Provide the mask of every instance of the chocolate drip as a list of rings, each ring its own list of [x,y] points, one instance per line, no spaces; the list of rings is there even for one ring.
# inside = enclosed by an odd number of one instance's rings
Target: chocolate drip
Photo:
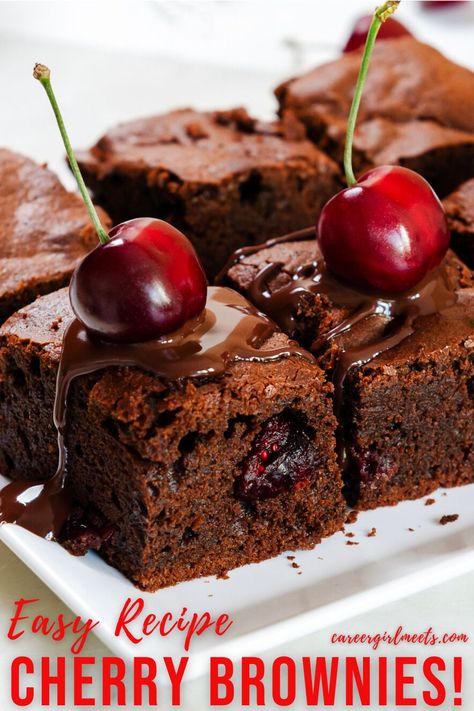
[[[62,354],[58,372],[54,410],[54,421],[58,434],[59,461],[56,474],[46,482],[16,481],[6,486],[0,493],[0,522],[16,523],[41,536],[50,539],[57,538],[70,514],[72,501],[67,489],[67,450],[65,444],[68,393],[72,381],[79,376],[90,374],[108,367],[139,367],[169,381],[220,376],[235,361],[249,361],[268,362],[295,355],[311,361],[309,353],[292,343],[282,348],[269,348],[264,345],[279,330],[275,324],[257,310],[245,299],[232,289],[211,286],[208,292],[207,308],[199,317],[189,322],[176,332],[160,339],[138,344],[115,344],[91,339],[82,325],[76,319],[69,325],[64,336]]]
[[[248,288],[250,299],[256,306],[275,320],[285,333],[295,338],[302,321],[299,315],[306,298],[312,301],[320,295],[348,315],[328,331],[317,336],[309,347],[315,355],[323,354],[331,341],[339,337],[336,360],[332,373],[335,413],[340,424],[338,441],[339,457],[342,466],[348,465],[341,419],[346,378],[352,368],[366,364],[382,353],[397,346],[414,332],[417,318],[440,312],[456,303],[457,297],[455,286],[450,281],[444,264],[432,271],[411,291],[395,296],[382,297],[361,292],[340,281],[327,270],[316,239],[314,239],[314,258],[312,262],[301,266],[293,275],[285,271],[285,265],[278,262],[271,262],[260,269]],[[225,272],[251,255],[276,245],[315,238],[314,227],[277,238],[259,246],[238,250],[229,260]],[[344,335],[353,331],[357,337],[357,326],[376,315],[384,320],[383,334],[356,346],[344,346]],[[278,277],[283,276],[288,281],[281,286]]]

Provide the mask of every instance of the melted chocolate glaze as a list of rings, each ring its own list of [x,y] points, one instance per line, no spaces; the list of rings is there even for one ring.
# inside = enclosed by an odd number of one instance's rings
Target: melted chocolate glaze
[[[0,522],[15,523],[47,539],[58,538],[71,512],[72,501],[67,489],[67,450],[65,444],[68,393],[71,383],[75,378],[112,366],[121,367],[132,366],[147,370],[168,381],[179,381],[184,379],[222,376],[230,364],[237,361],[251,361],[266,362],[296,355],[307,360],[313,360],[308,352],[291,343],[283,348],[265,348],[264,343],[280,330],[275,324],[257,310],[243,297],[233,290],[221,287],[211,287],[208,291],[207,306],[203,313],[177,331],[160,339],[138,344],[116,344],[91,339],[82,325],[76,320],[72,321],[65,333],[57,380],[54,414],[54,421],[58,434],[59,459],[56,474],[46,482],[14,481],[0,491]]]
[[[262,244],[241,249],[234,253],[219,276],[220,280],[224,279],[229,269],[251,255],[279,244],[314,239],[314,261],[299,268],[288,283],[272,292],[268,286],[283,269],[285,264],[277,262],[267,264],[259,271],[248,288],[250,299],[256,306],[271,317],[291,337],[295,337],[299,307],[304,296],[326,295],[332,303],[347,310],[350,315],[329,331],[317,337],[310,346],[314,354],[322,353],[332,339],[352,330],[357,324],[377,314],[387,320],[387,325],[382,336],[356,347],[345,348],[339,343],[338,356],[332,374],[334,389],[334,410],[340,424],[341,418],[346,377],[351,368],[366,364],[382,353],[395,347],[414,332],[417,318],[439,312],[454,305],[457,300],[457,293],[449,281],[443,264],[431,272],[412,290],[400,295],[382,297],[357,290],[339,280],[327,270],[317,242],[314,226],[278,238]],[[349,466],[341,425],[338,439],[339,461],[343,468]]]

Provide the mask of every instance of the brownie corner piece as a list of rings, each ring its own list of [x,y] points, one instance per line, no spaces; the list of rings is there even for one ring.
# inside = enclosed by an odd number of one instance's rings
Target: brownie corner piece
[[[80,196],[67,191],[56,176],[44,166],[6,148],[0,148],[0,323],[19,308],[31,302],[39,295],[54,291],[66,285],[76,265],[96,243],[96,236]],[[106,226],[110,225],[106,215],[101,212],[101,218]]]
[[[116,222],[145,215],[166,220],[184,232],[193,243],[209,277],[214,277],[234,250],[245,245],[261,242],[275,235],[314,224],[324,203],[340,189],[340,170],[332,159],[306,139],[304,126],[292,115],[274,123],[264,123],[253,118],[243,109],[209,112],[183,109],[124,124],[109,130],[91,150],[78,152],[78,161],[96,201],[108,210]]]
[[[68,477],[74,498],[90,518],[114,528],[113,536],[102,544],[101,555],[143,589],[152,590],[203,575],[220,574],[237,566],[266,559],[288,549],[308,548],[342,527],[345,514],[341,477],[335,454],[335,421],[332,410],[332,389],[317,364],[296,354],[275,360],[233,362],[222,376],[190,379],[175,384],[136,368],[110,368],[77,379],[72,387],[68,409],[67,446],[69,454]],[[0,331],[0,461],[11,477],[28,474],[33,478],[47,477],[54,471],[56,452],[52,416],[55,382],[64,326],[71,317],[66,290],[42,298],[13,316]],[[288,338],[279,332],[261,346],[262,352],[288,346]],[[28,399],[28,414],[25,418],[25,403]]]
[[[441,486],[450,487],[474,482],[474,403],[472,395],[474,374],[474,274],[450,250],[442,265],[444,283],[457,293],[457,303],[432,316],[421,316],[415,321],[415,331],[398,345],[375,357],[364,365],[356,360],[346,374],[336,400],[340,401],[338,438],[345,483],[345,494],[350,504],[362,509],[395,504],[402,500],[417,498]],[[316,240],[303,239],[291,242],[290,236],[264,246],[250,254],[242,254],[228,269],[225,281],[252,300],[263,311],[270,315],[300,343],[314,352],[329,379],[333,379],[339,358],[351,349],[374,343],[381,345],[391,326],[384,317],[375,315],[361,321],[324,344],[324,336],[356,313],[345,305],[318,291],[318,281],[311,282],[314,265],[322,260]],[[266,270],[270,277],[261,280]],[[271,264],[279,268],[268,271]]]
[[[443,312],[422,318],[415,333],[394,349],[381,355],[368,364],[349,372],[344,396],[348,405],[341,417],[345,428],[348,467],[345,475],[348,500],[363,509],[395,504],[402,500],[419,498],[440,487],[453,487],[474,482],[474,404],[472,396],[472,386],[474,375],[474,292],[469,288],[459,303]]]
[[[358,125],[354,136],[353,155],[356,172],[363,171],[383,164],[398,164],[418,171],[429,181],[440,195],[444,196],[460,183],[474,176],[474,73],[468,68],[454,63],[434,48],[410,36],[386,40],[376,46],[358,116]],[[342,162],[348,115],[361,59],[361,52],[351,52],[281,84],[276,90],[281,116],[290,109],[306,125],[309,137],[337,160]]]

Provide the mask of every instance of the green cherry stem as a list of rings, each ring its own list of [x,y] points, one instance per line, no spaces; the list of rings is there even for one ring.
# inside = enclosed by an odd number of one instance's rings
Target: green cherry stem
[[[363,90],[371,56],[377,35],[381,26],[396,10],[401,0],[389,0],[376,9],[369,29],[367,37],[354,95],[349,115],[348,121],[344,154],[344,169],[347,183],[350,188],[357,183],[352,166],[352,152],[354,133]]]
[[[53,110],[69,161],[71,169],[75,178],[82,197],[101,244],[106,244],[109,240],[107,233],[103,227],[99,217],[90,197],[85,184],[72,148],[70,141],[50,80],[50,69],[44,65],[40,64],[36,64],[33,71],[33,75],[43,86],[47,95]]]

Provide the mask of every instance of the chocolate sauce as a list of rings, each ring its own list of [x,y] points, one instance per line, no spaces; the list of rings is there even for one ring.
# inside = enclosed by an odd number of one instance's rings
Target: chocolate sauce
[[[72,321],[65,332],[57,380],[54,410],[54,422],[58,435],[59,462],[56,474],[46,482],[14,481],[0,492],[0,522],[16,523],[41,536],[50,539],[58,537],[70,514],[72,501],[67,489],[67,450],[65,444],[68,393],[72,381],[77,377],[95,372],[111,366],[120,367],[133,366],[151,372],[167,381],[180,381],[191,378],[205,378],[223,375],[230,364],[239,361],[267,362],[296,355],[307,360],[313,360],[308,352],[291,343],[282,348],[269,348],[264,345],[279,330],[275,324],[257,310],[243,297],[233,290],[221,287],[211,287],[208,291],[207,307],[199,317],[187,323],[179,330],[162,338],[139,344],[117,344],[91,339],[82,325],[76,320]]]
[[[223,278],[231,268],[253,254],[276,245],[314,239],[314,258],[310,263],[303,265],[293,274],[284,271],[285,265],[278,262],[271,262],[260,269],[248,288],[249,297],[256,306],[271,317],[291,338],[302,335],[297,331],[301,326],[299,313],[306,297],[313,302],[315,297],[322,297],[346,314],[339,323],[325,333],[321,334],[308,345],[315,355],[322,354],[333,339],[356,330],[357,326],[377,315],[383,320],[383,334],[356,346],[345,346],[342,339],[338,343],[337,356],[332,373],[335,413],[340,424],[342,412],[346,377],[352,368],[366,364],[382,353],[397,346],[414,332],[417,318],[440,312],[456,303],[457,297],[455,286],[450,281],[444,264],[432,271],[412,290],[399,295],[382,297],[362,292],[342,282],[327,270],[315,236],[315,231],[313,227],[276,238],[266,243],[242,249],[234,253],[219,278]],[[346,448],[341,426],[338,441],[341,466],[347,466]],[[283,285],[271,287],[273,281],[283,274],[287,280]]]

